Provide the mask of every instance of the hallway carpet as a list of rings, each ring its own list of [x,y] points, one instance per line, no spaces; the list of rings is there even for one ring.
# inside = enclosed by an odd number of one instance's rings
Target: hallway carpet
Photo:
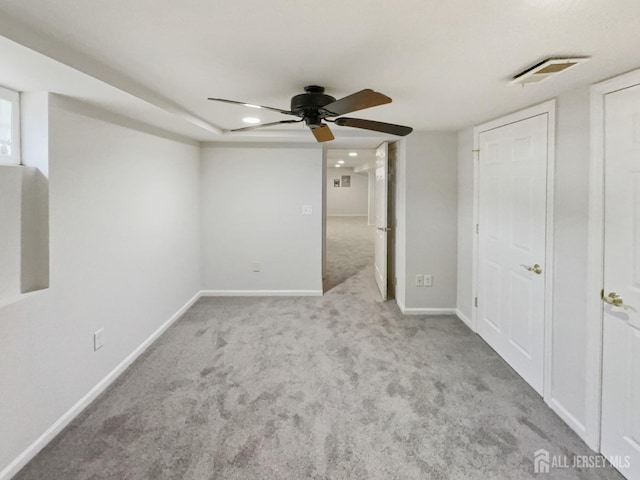
[[[367,265],[373,264],[374,258],[375,227],[367,225],[367,217],[350,217],[328,216],[327,221],[326,245],[327,253],[327,262],[324,283],[325,293],[357,273]]]
[[[533,453],[541,448],[561,457],[593,453],[544,403],[542,399],[488,346],[455,317],[403,317],[393,302],[382,303],[377,297],[372,268],[368,265],[321,297],[295,298],[202,298],[141,357],[129,370],[15,477],[19,480],[178,479],[192,480],[313,479],[375,480],[564,478],[569,479],[622,478],[612,469],[555,469],[547,477],[533,474]]]

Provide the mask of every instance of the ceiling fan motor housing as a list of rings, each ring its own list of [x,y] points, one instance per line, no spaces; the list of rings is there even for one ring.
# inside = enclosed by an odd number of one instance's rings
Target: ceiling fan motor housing
[[[306,86],[305,93],[294,96],[291,100],[291,112],[305,119],[305,123],[312,128],[318,127],[322,125],[321,121],[326,115],[319,110],[324,106],[336,101],[335,98],[324,93],[324,88],[319,86]]]

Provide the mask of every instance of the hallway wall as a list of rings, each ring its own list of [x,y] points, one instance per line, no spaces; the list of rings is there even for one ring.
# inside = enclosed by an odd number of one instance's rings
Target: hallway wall
[[[326,175],[327,189],[327,215],[332,216],[368,216],[369,188],[368,173],[354,173],[353,168],[340,168],[328,167]],[[345,175],[350,176],[350,187],[345,187],[341,185],[340,187],[334,187],[334,179],[340,180]]]
[[[548,394],[550,406],[585,440],[589,440],[598,413],[587,411],[587,357],[594,354],[588,350],[587,330],[585,324],[587,297],[586,271],[587,265],[588,215],[590,90],[586,87],[560,95],[557,100],[554,202],[554,252],[553,291],[552,369],[551,390]],[[473,236],[473,128],[459,132],[458,187],[459,214],[458,265],[458,309],[470,319],[473,295],[471,283]]]
[[[397,267],[398,273],[404,276],[403,281],[398,280],[397,297],[401,308],[408,313],[423,313],[454,312],[456,305],[456,285],[457,200],[457,134],[452,132],[414,132],[404,140],[399,151],[396,172],[398,224],[397,241],[397,261],[402,264]],[[433,287],[416,287],[414,278],[419,274],[432,274]]]
[[[201,180],[203,289],[210,294],[289,294],[322,295],[322,195],[323,161],[321,148],[294,147],[290,148],[248,145],[221,146],[205,146],[202,150]],[[302,212],[303,205],[310,205],[313,213],[305,216]],[[255,263],[260,263],[260,272],[253,272]]]

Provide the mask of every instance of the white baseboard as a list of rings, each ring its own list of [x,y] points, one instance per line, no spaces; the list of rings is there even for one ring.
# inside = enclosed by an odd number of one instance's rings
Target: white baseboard
[[[547,403],[552,410],[579,436],[593,449],[595,448],[591,445],[589,445],[589,438],[584,424],[582,423],[573,415],[555,398],[551,398]]]
[[[456,308],[424,308],[404,307],[399,304],[401,312],[405,315],[456,315]]]
[[[473,329],[471,320],[458,309],[456,309],[455,312],[456,316],[461,320],[473,331]]]
[[[0,480],[8,480],[14,476],[32,459],[59,433],[79,414],[94,400],[103,392],[159,337],[195,303],[201,297],[201,292],[198,292],[168,320],[154,332],[130,354],[98,383],[83,397],[65,413],[38,438],[7,466],[0,473]]]
[[[366,213],[362,214],[327,214],[327,217],[367,217],[368,219],[368,214]]]
[[[201,290],[200,295],[207,297],[233,297],[237,296],[252,297],[283,296],[323,296],[323,290]]]

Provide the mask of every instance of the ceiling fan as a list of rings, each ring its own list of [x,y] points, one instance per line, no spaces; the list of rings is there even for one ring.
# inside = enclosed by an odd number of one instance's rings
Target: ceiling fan
[[[250,126],[231,130],[233,132],[245,131],[277,125],[304,122],[311,130],[318,142],[324,142],[333,140],[334,136],[326,122],[330,122],[340,126],[345,126],[376,131],[401,136],[405,136],[412,132],[413,128],[405,126],[363,119],[340,117],[341,115],[376,106],[391,103],[391,98],[370,89],[365,89],[338,100],[324,92],[324,87],[312,85],[304,87],[305,93],[296,95],[291,100],[290,110],[286,110],[231,100],[216,98],[209,98],[209,100],[242,105],[249,107],[265,109],[278,112],[282,114],[300,117],[300,120],[286,120]]]

